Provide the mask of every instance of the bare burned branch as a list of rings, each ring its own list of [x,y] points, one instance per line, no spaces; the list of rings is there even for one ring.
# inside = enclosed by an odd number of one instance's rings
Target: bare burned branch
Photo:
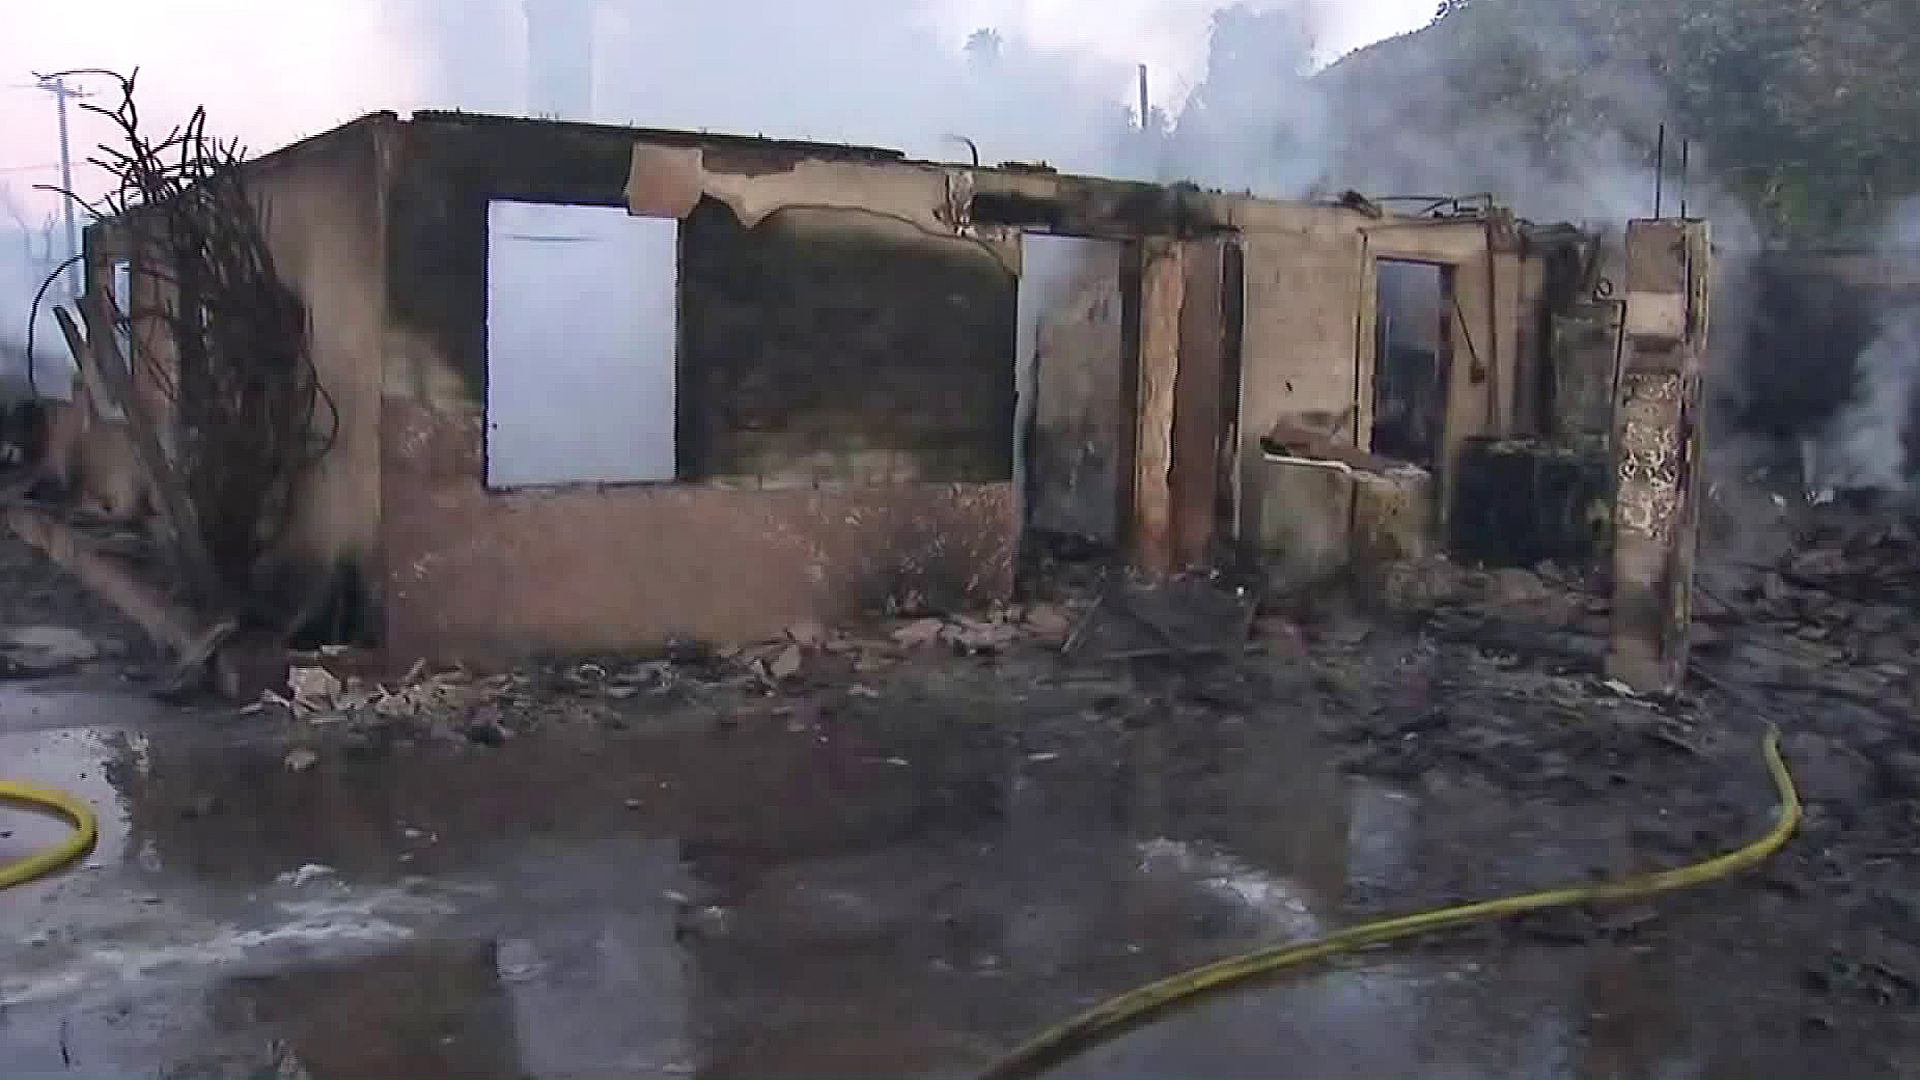
[[[299,481],[333,444],[339,420],[310,360],[307,307],[277,274],[264,230],[265,210],[247,184],[242,145],[210,135],[204,107],[156,140],[143,133],[132,77],[89,68],[60,74],[106,77],[119,86],[118,104],[82,106],[111,122],[116,133],[90,160],[112,178],[106,194],[91,202],[66,194],[96,217],[113,219],[125,238],[142,295],[123,298],[112,319],[132,346],[128,361],[139,385],[165,398],[179,472],[198,518],[204,546],[229,597],[245,596],[259,564],[285,534]],[[275,612],[256,615],[277,624]]]

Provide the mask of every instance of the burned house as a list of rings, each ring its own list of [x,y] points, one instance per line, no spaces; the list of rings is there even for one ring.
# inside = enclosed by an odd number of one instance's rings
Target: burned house
[[[1325,578],[1359,559],[1431,552],[1460,515],[1463,464],[1476,442],[1577,442],[1569,432],[1610,429],[1632,304],[1588,302],[1597,245],[1578,229],[1532,227],[1495,206],[1443,200],[1400,213],[1353,195],[1337,203],[1301,203],[1061,174],[1040,165],[985,167],[911,160],[891,150],[423,111],[373,115],[247,164],[279,272],[307,307],[313,362],[339,420],[330,451],[302,479],[277,564],[282,575],[335,583],[337,632],[401,665],[418,656],[484,662],[535,652],[630,648],[671,639],[740,640],[870,607],[969,607],[1011,596],[1022,541],[1048,530],[1092,538],[1153,575],[1255,557],[1286,583]],[[87,233],[90,296],[157,288],[111,219]],[[1644,309],[1666,335],[1692,333],[1684,279]],[[1698,224],[1667,222],[1666,245]]]

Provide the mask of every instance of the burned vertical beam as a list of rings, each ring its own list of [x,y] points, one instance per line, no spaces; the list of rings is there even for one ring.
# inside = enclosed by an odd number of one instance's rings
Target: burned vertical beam
[[[1134,566],[1149,574],[1167,574],[1174,569],[1172,468],[1176,381],[1178,377],[1182,311],[1186,285],[1185,246],[1178,241],[1156,237],[1142,240],[1138,385],[1134,423],[1137,432],[1131,488],[1133,493],[1128,545]]]
[[[1184,293],[1181,304],[1169,461],[1173,566],[1176,570],[1208,564],[1212,557],[1223,481],[1222,430],[1228,417],[1222,386],[1231,377],[1237,385],[1238,372],[1227,371],[1226,296],[1227,253],[1232,242],[1223,238],[1184,242]]]
[[[1706,222],[1677,219],[1631,221],[1627,231],[1625,346],[1614,411],[1613,450],[1615,477],[1612,626],[1606,665],[1609,675],[1646,694],[1678,691],[1687,667],[1693,569],[1697,534],[1702,407],[1702,366],[1707,334],[1708,239]]]

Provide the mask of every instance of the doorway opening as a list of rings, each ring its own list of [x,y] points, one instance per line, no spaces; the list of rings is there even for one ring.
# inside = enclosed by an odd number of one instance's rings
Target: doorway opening
[[[1128,352],[1122,267],[1126,244],[1112,240],[1030,233],[1022,237],[1022,272],[1019,284],[1016,382],[1019,406],[1016,421],[1015,474],[1023,527],[1057,540],[1094,549],[1112,549],[1119,539],[1119,512],[1133,415],[1126,376]]]
[[[1435,264],[1383,259],[1377,262],[1371,452],[1433,469],[1438,461],[1445,406],[1445,373],[1451,329],[1449,317],[1450,268]]]

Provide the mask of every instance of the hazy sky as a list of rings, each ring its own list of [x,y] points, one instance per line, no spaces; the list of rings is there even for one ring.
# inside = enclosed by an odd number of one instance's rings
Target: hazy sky
[[[96,0],[83,14],[66,5],[10,3],[0,41],[0,185],[40,214],[52,207],[51,198],[31,192],[32,184],[54,181],[57,156],[53,104],[49,95],[12,85],[31,82],[30,72],[74,67],[141,68],[143,113],[170,125],[196,102],[208,105],[215,129],[261,151],[376,109],[456,105],[434,83],[430,52],[406,13],[430,6],[434,0],[311,0],[303,4],[274,4],[253,0]],[[1204,55],[1207,20],[1221,0],[932,0],[917,10],[928,31],[957,49],[970,29],[990,24],[1052,50],[1077,51],[1122,70],[1139,61],[1151,65],[1156,103],[1175,103],[1195,80]],[[1331,57],[1376,39],[1413,28],[1429,19],[1435,0],[1326,0],[1318,15],[1325,54]],[[73,132],[77,158],[106,134],[97,119],[78,118]],[[458,9],[477,18],[518,8],[516,2],[470,0]],[[649,3],[678,5],[681,0],[606,0],[627,5],[627,20],[645,25]],[[1113,96],[1130,99],[1131,81],[1117,78]],[[499,32],[511,49],[519,28],[506,25]],[[491,73],[495,81],[519,79],[518,71]],[[1324,0],[1255,0],[1258,6]],[[839,39],[837,49],[856,48],[859,42]]]

